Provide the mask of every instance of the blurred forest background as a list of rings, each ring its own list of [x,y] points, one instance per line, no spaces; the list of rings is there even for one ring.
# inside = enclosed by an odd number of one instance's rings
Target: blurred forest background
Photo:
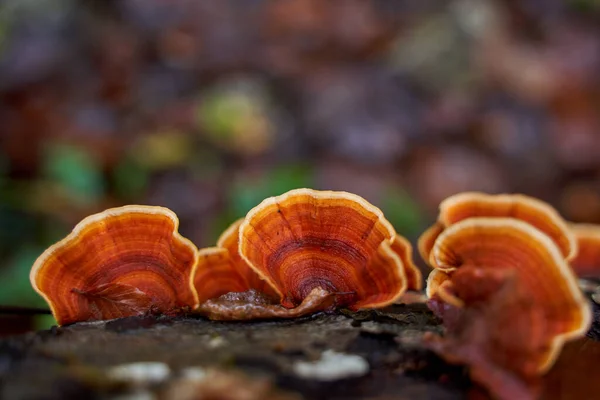
[[[200,246],[212,245],[221,231],[262,199],[300,186],[356,192],[383,209],[398,231],[413,240],[433,219],[440,200],[459,191],[522,192],[550,201],[570,220],[600,223],[600,0],[373,0],[1,0],[0,9],[0,304],[45,306],[31,288],[28,276],[33,261],[46,247],[65,236],[83,217],[107,208],[132,203],[160,205],[173,209],[181,218],[181,232]],[[52,318],[0,318],[0,334],[49,326]]]

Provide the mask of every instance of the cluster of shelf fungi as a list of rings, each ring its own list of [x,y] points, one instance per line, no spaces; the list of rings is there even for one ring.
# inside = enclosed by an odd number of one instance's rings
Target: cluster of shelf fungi
[[[60,327],[0,342],[0,382],[4,396],[75,398],[83,393],[101,398],[145,395],[161,399],[432,398],[481,398],[514,399],[565,398],[595,390],[580,375],[593,373],[594,361],[600,353],[593,303],[583,289],[595,291],[594,281],[600,274],[600,227],[567,223],[550,205],[528,196],[462,193],[442,201],[437,222],[419,238],[418,252],[431,268],[423,295],[423,278],[413,262],[413,248],[387,220],[380,210],[358,196],[343,192],[298,189],[263,201],[223,233],[215,247],[200,249],[179,234],[176,214],[162,207],[132,206],[110,209],[82,220],[70,235],[41,254],[31,270],[32,287],[46,300]],[[37,385],[25,384],[34,373]]]

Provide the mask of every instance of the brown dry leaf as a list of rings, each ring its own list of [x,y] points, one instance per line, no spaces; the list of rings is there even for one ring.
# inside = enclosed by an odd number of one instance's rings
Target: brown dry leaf
[[[101,284],[92,290],[84,291],[74,288],[71,292],[81,295],[88,303],[91,316],[93,320],[101,320],[119,318],[127,316],[142,314],[151,310],[152,304],[152,299],[142,291],[130,285],[115,283]]]

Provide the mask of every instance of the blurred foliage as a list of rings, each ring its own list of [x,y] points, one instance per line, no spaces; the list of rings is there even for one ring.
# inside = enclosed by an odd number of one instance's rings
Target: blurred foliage
[[[9,286],[5,284],[0,292],[0,304],[19,305],[46,306],[45,302],[33,289],[29,281],[29,272],[34,262],[44,248],[36,247],[29,244],[20,246],[16,254],[10,259],[5,268],[0,273],[0,282],[10,282]]]
[[[396,187],[392,187],[387,189],[383,196],[382,203],[380,207],[384,213],[386,217],[400,234],[404,236],[415,238],[420,234],[424,224],[423,211],[416,202],[407,192]]]
[[[600,1],[598,0],[570,0],[568,3],[574,8],[581,11],[598,11],[600,8]]]
[[[235,182],[229,187],[227,197],[227,206],[222,214],[215,222],[211,236],[215,241],[222,232],[233,222],[247,214],[249,210],[257,205],[263,200],[271,196],[277,196],[295,188],[314,187],[314,170],[308,165],[291,165],[282,165],[275,169],[267,171],[266,174],[260,176],[256,179],[239,181]]]
[[[80,148],[64,144],[54,143],[47,147],[43,158],[42,173],[42,179],[47,179],[58,186],[76,205],[88,205],[96,203],[104,195],[105,189],[104,180],[101,172],[98,163],[94,161],[92,155]]]
[[[259,154],[265,152],[272,144],[274,127],[268,114],[269,106],[259,86],[250,82],[240,81],[227,86],[215,88],[204,95],[198,106],[196,119],[199,125],[209,139],[223,148],[238,152],[249,154]]]
[[[115,192],[118,196],[124,200],[129,201],[141,197],[147,187],[149,179],[149,172],[142,164],[131,157],[126,157],[119,161],[114,170],[112,178]]]
[[[149,0],[106,1],[40,0],[5,0],[0,2],[0,257],[0,303],[42,304],[30,288],[28,276],[33,259],[87,215],[124,204],[159,204],[173,209],[181,218],[181,232],[201,247],[213,245],[222,230],[265,198],[299,187],[345,190],[359,194],[381,208],[400,234],[414,240],[435,215],[440,200],[458,191],[523,192],[551,202],[570,220],[600,223],[600,78],[600,1],[590,0],[508,2],[501,0],[464,0],[413,2],[296,0],[280,2],[232,0],[209,2]]]

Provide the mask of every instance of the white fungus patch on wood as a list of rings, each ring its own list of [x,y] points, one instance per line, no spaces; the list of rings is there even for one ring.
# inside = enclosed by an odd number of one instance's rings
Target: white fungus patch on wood
[[[333,381],[346,378],[362,376],[369,372],[369,364],[365,359],[357,355],[351,355],[337,352],[330,350],[322,352],[320,359],[312,362],[300,361],[294,362],[293,369],[297,376],[307,379],[312,379],[322,381]]]
[[[158,362],[138,362],[136,363],[124,364],[112,367],[107,372],[108,377],[114,380],[122,381],[141,386],[145,385],[158,384],[167,380],[171,374],[169,366],[164,363]]]

